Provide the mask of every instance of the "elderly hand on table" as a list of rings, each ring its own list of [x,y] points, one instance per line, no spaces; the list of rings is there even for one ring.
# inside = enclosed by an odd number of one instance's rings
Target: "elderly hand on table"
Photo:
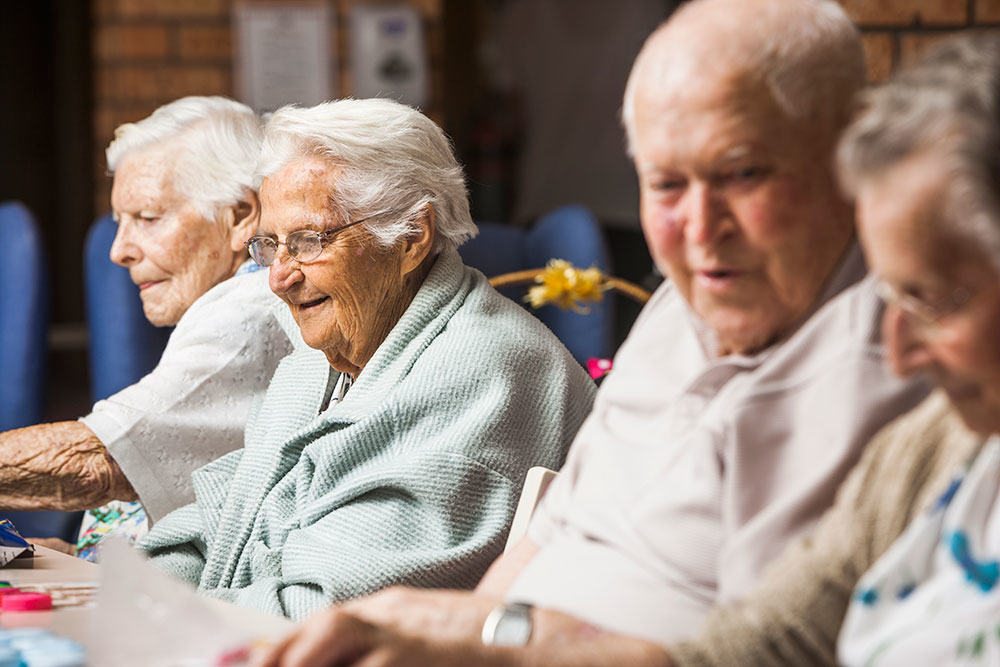
[[[427,590],[396,586],[388,588],[373,595],[346,603],[339,609],[363,621],[398,632],[416,635],[435,640],[460,640],[479,637],[484,621],[492,609],[500,603],[498,599],[465,591]]]
[[[495,601],[481,599],[470,593],[396,590],[372,597],[360,604],[334,608],[314,615],[295,632],[256,660],[255,667],[319,667],[351,665],[362,667],[484,666],[561,667],[626,664],[641,667],[670,667],[672,663],[662,648],[645,641],[602,632],[569,616],[548,610],[534,610],[535,631],[530,645],[517,648],[486,647],[480,643],[477,626],[474,636],[466,634],[479,611],[491,609]],[[390,620],[386,624],[364,620],[360,613],[367,613],[369,620],[378,614]],[[389,611],[394,602],[402,604],[402,614]],[[421,620],[449,620],[420,627]],[[409,620],[402,617],[410,610],[417,610]]]

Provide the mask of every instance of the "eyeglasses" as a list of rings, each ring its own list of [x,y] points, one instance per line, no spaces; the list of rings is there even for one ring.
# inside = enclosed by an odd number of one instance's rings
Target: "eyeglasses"
[[[339,227],[321,232],[310,230],[300,230],[290,233],[286,238],[285,242],[280,242],[270,236],[254,236],[247,241],[245,245],[252,259],[259,265],[263,267],[269,267],[275,262],[278,246],[284,245],[290,257],[300,262],[309,262],[317,258],[325,247],[340,233],[349,228],[367,221],[380,214],[376,214],[349,223]]]
[[[898,288],[883,281],[879,281],[877,285],[877,293],[883,301],[899,309],[915,327],[925,334],[934,335],[940,332],[941,323],[944,318],[955,313],[970,301],[973,295],[969,290],[961,287],[954,290],[949,296],[934,303],[929,302],[909,294],[902,293]]]

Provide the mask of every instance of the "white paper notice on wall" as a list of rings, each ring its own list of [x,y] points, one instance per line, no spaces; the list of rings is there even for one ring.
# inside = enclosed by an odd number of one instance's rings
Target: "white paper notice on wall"
[[[333,14],[325,3],[265,3],[249,1],[237,4],[234,8],[236,81],[238,98],[259,112],[272,111],[284,105],[294,103],[309,107],[332,98],[337,94],[332,85],[332,73],[337,71],[331,35],[336,35]]]
[[[423,24],[419,12],[409,5],[355,5],[350,12],[350,53],[353,88],[352,95],[357,98],[384,97],[395,99],[415,107],[424,107],[428,100],[428,73]]]

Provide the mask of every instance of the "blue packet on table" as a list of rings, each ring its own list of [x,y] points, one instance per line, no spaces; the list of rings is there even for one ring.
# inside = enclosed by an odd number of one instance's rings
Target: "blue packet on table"
[[[0,567],[5,566],[16,558],[26,553],[34,553],[34,547],[18,533],[12,522],[6,519],[0,519]]]
[[[75,641],[40,628],[21,628],[17,629],[0,629],[0,667],[85,667],[86,655],[83,647]]]

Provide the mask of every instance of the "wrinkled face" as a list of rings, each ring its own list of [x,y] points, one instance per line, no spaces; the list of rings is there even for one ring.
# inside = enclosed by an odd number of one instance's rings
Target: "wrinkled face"
[[[810,130],[805,123],[792,123],[766,94],[738,82],[703,82],[672,95],[657,89],[655,81],[640,85],[635,101],[633,149],[640,184],[642,225],[650,251],[659,268],[668,275],[695,312],[719,337],[720,353],[757,351],[794,330],[809,312],[852,235],[849,207],[839,198],[829,164],[832,160],[831,140]]]
[[[230,228],[221,223],[203,218],[172,185],[172,163],[168,150],[154,147],[127,155],[115,172],[111,201],[118,228],[110,254],[112,261],[127,268],[134,283],[139,286],[145,316],[156,326],[174,326],[194,301],[216,284],[232,276],[239,261],[231,247]]]
[[[889,303],[883,323],[885,341],[894,370],[903,376],[926,371],[943,390],[971,429],[984,434],[1000,433],[1000,274],[981,246],[954,231],[944,211],[949,178],[940,161],[924,156],[899,164],[861,186],[858,195],[859,230],[871,270],[897,292],[944,313],[929,325]]]
[[[289,256],[284,245],[280,246],[270,272],[270,288],[287,303],[306,344],[324,351],[333,368],[355,375],[395,323],[396,301],[403,292],[404,278],[400,247],[381,248],[361,224],[336,235],[318,257],[308,262],[300,262]],[[263,181],[261,188],[261,220],[257,235],[270,236],[283,243],[290,233],[300,230],[326,231],[349,223],[339,218],[332,208],[330,198],[336,187],[337,168],[320,158],[297,158]]]

